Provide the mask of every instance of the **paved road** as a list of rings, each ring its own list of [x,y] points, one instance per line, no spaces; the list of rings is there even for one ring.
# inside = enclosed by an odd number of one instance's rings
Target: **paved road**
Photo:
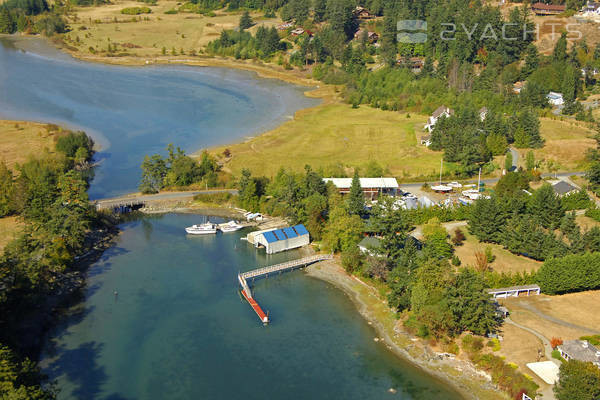
[[[551,178],[562,179],[568,178],[571,176],[583,176],[587,173],[583,172],[566,172],[564,173],[545,173],[541,175],[543,179],[547,177]],[[400,186],[401,188],[406,190],[413,189],[420,189],[424,183],[432,184],[431,182],[414,182],[409,183],[401,183]],[[487,179],[482,179],[481,182],[487,185],[497,183],[499,180],[499,178],[489,178]],[[465,180],[464,182],[477,182],[477,178]],[[433,183],[433,184],[437,184],[437,182]]]
[[[205,194],[226,193],[237,194],[239,190],[233,189],[214,189],[212,190],[189,191],[177,192],[164,192],[156,194],[144,195],[133,194],[115,198],[101,199],[93,201],[99,208],[106,208],[121,204],[130,203],[145,203],[155,201],[163,201],[180,200],[193,197],[199,194]]]

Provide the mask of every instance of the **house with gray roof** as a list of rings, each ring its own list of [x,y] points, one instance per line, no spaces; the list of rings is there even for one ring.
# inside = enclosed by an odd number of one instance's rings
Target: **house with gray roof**
[[[555,193],[556,194],[561,197],[566,196],[573,193],[578,191],[580,189],[579,188],[563,180],[560,180],[552,185],[552,187]]]
[[[595,365],[600,368],[600,350],[591,344],[586,340],[573,340],[567,341],[557,347],[558,350],[563,358],[568,361],[575,360],[586,362],[591,362]]]

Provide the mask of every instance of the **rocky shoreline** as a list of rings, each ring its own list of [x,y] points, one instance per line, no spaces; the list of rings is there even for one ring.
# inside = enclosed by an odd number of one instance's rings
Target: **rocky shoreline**
[[[381,299],[376,289],[347,273],[337,262],[333,260],[319,263],[306,268],[306,274],[310,277],[322,280],[343,291],[353,302],[356,306],[358,311],[376,331],[378,335],[373,340],[383,345],[395,354],[457,390],[460,394],[469,399],[492,400],[507,399],[507,395],[495,387],[488,374],[475,368],[471,362],[442,356],[436,353],[428,346],[402,329],[393,313]]]

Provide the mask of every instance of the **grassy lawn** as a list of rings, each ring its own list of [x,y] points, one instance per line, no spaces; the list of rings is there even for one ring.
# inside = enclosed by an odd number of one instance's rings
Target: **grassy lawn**
[[[176,55],[181,55],[181,48],[187,55],[192,49],[198,52],[209,42],[219,37],[221,30],[232,29],[238,26],[241,11],[233,13],[218,11],[214,17],[189,12],[173,14],[164,14],[168,10],[178,9],[182,3],[175,1],[160,1],[154,7],[140,2],[116,0],[110,4],[94,7],[80,7],[75,10],[76,17],[68,20],[73,31],[64,36],[70,47],[76,47],[79,53],[92,54],[88,48],[92,47],[97,52],[106,52],[109,42],[117,45],[117,54],[125,52],[136,56],[153,57],[162,55],[162,48],[165,47],[168,55],[172,55],[172,49],[176,48]],[[278,18],[264,19],[261,13],[253,13],[252,16],[257,24],[249,30],[254,31],[260,25],[273,26],[281,22]],[[147,6],[153,11],[149,14],[143,14],[135,16],[121,14],[123,8]]]
[[[3,250],[7,243],[14,239],[16,235],[20,231],[22,224],[15,216],[9,217],[0,218],[0,252]]]
[[[17,121],[6,121],[2,120],[0,123],[0,160],[5,162],[9,168],[14,169],[15,163],[22,163],[32,156],[37,155],[46,150],[54,149],[54,137],[56,136],[47,129],[47,125],[38,123]]]
[[[308,163],[315,169],[323,167],[327,171],[332,166],[341,164],[345,167],[364,167],[370,160],[375,160],[393,175],[400,177],[413,177],[438,173],[442,153],[431,151],[417,143],[416,132],[420,133],[426,118],[417,114],[407,118],[405,114],[383,111],[366,106],[354,109],[345,104],[329,104],[297,112],[294,120],[286,123],[274,130],[240,144],[224,146],[214,149],[213,153],[220,157],[225,148],[230,149],[232,155],[225,168],[238,175],[243,167],[248,168],[258,175],[274,176],[281,166],[299,171]]]
[[[585,291],[587,292],[574,293],[558,296],[550,296],[544,295],[506,299],[501,301],[511,310],[511,318],[517,322],[539,332],[549,339],[556,337],[566,340],[572,340],[591,333],[584,328],[600,331],[600,316],[596,310],[600,300],[600,291]],[[544,315],[577,326],[565,326],[543,317],[531,310],[531,306]]]
[[[539,269],[543,263],[524,257],[516,255],[511,253],[500,245],[494,244],[482,243],[474,236],[469,233],[466,227],[461,229],[467,238],[463,243],[463,245],[456,248],[455,253],[460,259],[463,266],[469,265],[473,266],[476,262],[475,256],[475,252],[480,251],[485,251],[486,247],[490,247],[495,258],[494,262],[490,265],[492,269],[497,272],[530,272]]]
[[[551,161],[558,166],[559,171],[575,171],[585,169],[585,155],[587,150],[596,146],[596,141],[592,139],[593,133],[585,124],[574,121],[563,121],[546,118],[541,118],[540,132],[546,142],[543,148],[534,150],[536,160],[540,160]],[[528,149],[519,149],[520,154],[519,165],[525,167],[525,159]]]

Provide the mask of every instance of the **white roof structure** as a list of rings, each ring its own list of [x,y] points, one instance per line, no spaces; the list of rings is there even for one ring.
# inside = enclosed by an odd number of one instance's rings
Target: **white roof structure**
[[[559,375],[559,366],[552,361],[545,361],[543,362],[528,363],[527,366],[530,369],[543,380],[548,384],[553,385],[558,381]]]
[[[395,178],[359,178],[361,187],[364,188],[396,189],[400,188],[397,181]],[[339,189],[347,189],[351,188],[352,182],[352,178],[323,178],[324,183],[331,182]]]

